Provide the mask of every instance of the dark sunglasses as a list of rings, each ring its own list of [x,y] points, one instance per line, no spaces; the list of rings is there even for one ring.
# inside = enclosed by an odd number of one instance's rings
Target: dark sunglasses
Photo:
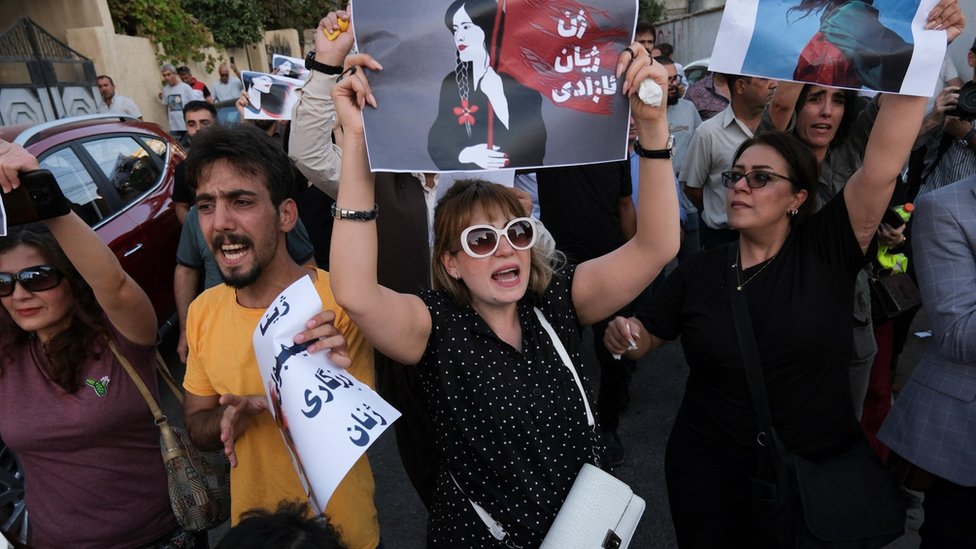
[[[463,230],[460,237],[462,249],[472,258],[483,258],[494,254],[499,245],[501,236],[505,236],[512,248],[519,250],[525,250],[531,248],[536,240],[536,234],[532,220],[527,217],[519,217],[509,221],[503,229],[497,229],[490,225],[473,225]]]
[[[45,291],[57,287],[63,279],[63,275],[56,267],[49,265],[38,265],[23,269],[15,274],[7,272],[0,272],[0,297],[7,297],[14,292],[15,284],[19,283],[24,289],[33,292]]]
[[[749,188],[762,188],[775,178],[783,179],[788,181],[795,182],[792,178],[769,171],[759,170],[746,173],[731,171],[726,171],[721,173],[723,186],[727,188],[731,188],[744,177]]]

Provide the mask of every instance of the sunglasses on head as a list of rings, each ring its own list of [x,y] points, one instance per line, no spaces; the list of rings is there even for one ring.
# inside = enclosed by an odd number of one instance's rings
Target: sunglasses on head
[[[56,267],[49,265],[38,265],[23,269],[16,273],[0,272],[0,297],[6,297],[12,294],[17,282],[25,289],[32,292],[44,291],[57,287],[62,280],[63,275]]]
[[[745,177],[747,185],[751,188],[760,188],[766,186],[773,178],[778,178],[790,181],[795,182],[792,178],[772,172],[764,170],[757,170],[746,173],[734,171],[726,171],[721,173],[723,186],[729,189]]]
[[[501,236],[505,236],[512,248],[516,250],[527,250],[534,245],[536,238],[533,221],[527,217],[518,217],[509,221],[504,228],[498,229],[490,225],[482,224],[471,226],[462,231],[460,239],[462,248],[466,254],[474,258],[483,258],[494,254],[498,247]]]

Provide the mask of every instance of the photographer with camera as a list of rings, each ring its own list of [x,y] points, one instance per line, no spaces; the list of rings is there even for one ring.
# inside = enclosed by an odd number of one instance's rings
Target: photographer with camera
[[[942,130],[929,133],[929,139],[924,143],[931,152],[926,161],[916,199],[927,193],[976,173],[976,129],[973,122],[976,117],[976,40],[968,52],[968,65],[974,72],[972,79],[960,88],[950,86],[945,88],[939,95],[932,110],[926,118],[923,129],[930,127]]]

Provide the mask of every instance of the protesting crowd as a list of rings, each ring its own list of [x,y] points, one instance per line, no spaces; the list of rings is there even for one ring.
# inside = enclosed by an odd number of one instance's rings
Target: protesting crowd
[[[547,156],[559,136],[545,124],[543,98],[494,61],[501,27],[496,0],[455,0],[437,20],[453,35],[455,67],[438,85],[437,117],[424,132],[432,169],[466,171],[448,185],[445,173],[370,171],[378,149],[369,118],[386,110],[374,88],[393,67],[355,41],[351,12],[335,11],[321,19],[305,66],[310,71],[287,121],[245,119],[273,108],[270,76],[242,83],[236,64],[219,66],[219,81],[208,87],[184,67],[160,66],[170,132],[188,151],[176,170],[172,206],[182,226],[173,281],[179,332],[176,354],[184,364],[181,443],[217,460],[213,476],[229,475],[229,488],[204,521],[192,522],[172,487],[176,461],[164,461],[170,430],[154,405],[167,390],[157,377],[157,323],[151,300],[62,194],[54,216],[10,228],[0,243],[0,434],[24,466],[31,548],[209,548],[207,531],[229,517],[231,527],[216,547],[381,548],[398,542],[380,529],[372,466],[363,452],[324,500],[305,472],[330,456],[294,452],[295,423],[260,371],[252,340],[285,289],[307,278],[322,304],[277,358],[278,390],[288,354],[320,355],[375,391],[402,414],[392,425],[403,468],[427,511],[426,546],[430,549],[627,547],[644,507],[629,493],[620,512],[584,478],[617,487],[611,473],[627,456],[618,424],[632,394],[627,388],[637,360],[677,339],[690,373],[663,457],[667,498],[679,548],[883,547],[902,536],[912,493],[922,497],[921,548],[976,546],[976,100],[976,42],[969,51],[967,71],[943,70],[933,98],[856,89],[889,90],[892,70],[907,70],[899,38],[864,30],[889,50],[851,53],[838,28],[874,9],[870,0],[798,0],[796,17],[820,17],[820,31],[804,48],[792,81],[716,71],[689,85],[675,51],[645,22],[613,52],[616,93],[630,110],[627,159],[576,165],[548,164]],[[904,387],[891,388],[912,320],[921,309],[932,328],[931,342]],[[0,188],[11,195],[41,167],[21,146],[0,141]],[[965,28],[958,0],[941,0],[928,12],[925,25],[951,43]],[[99,76],[100,111],[143,116],[109,76]],[[236,99],[242,122],[221,125],[213,102]],[[590,333],[599,369],[598,380],[582,369]],[[494,184],[486,174],[513,167],[509,185]],[[846,69],[826,69],[822,56],[842,56]]]

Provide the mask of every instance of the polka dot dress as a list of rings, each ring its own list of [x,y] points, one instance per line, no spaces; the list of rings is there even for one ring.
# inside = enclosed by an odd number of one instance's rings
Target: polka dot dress
[[[419,367],[421,380],[443,461],[429,517],[428,540],[436,547],[502,547],[490,534],[487,527],[472,508],[468,498],[478,503],[507,531],[515,545],[526,548],[539,546],[584,462],[591,462],[597,438],[590,430],[579,389],[535,315],[532,307],[540,308],[561,339],[575,364],[580,364],[580,335],[577,317],[571,302],[570,291],[574,270],[570,267],[555,277],[544,295],[527,294],[517,305],[523,340],[521,353],[497,337],[471,306],[457,307],[446,293],[426,292],[422,296],[432,316],[432,332]],[[587,381],[578,367],[585,388]],[[587,390],[592,409],[594,400]]]

